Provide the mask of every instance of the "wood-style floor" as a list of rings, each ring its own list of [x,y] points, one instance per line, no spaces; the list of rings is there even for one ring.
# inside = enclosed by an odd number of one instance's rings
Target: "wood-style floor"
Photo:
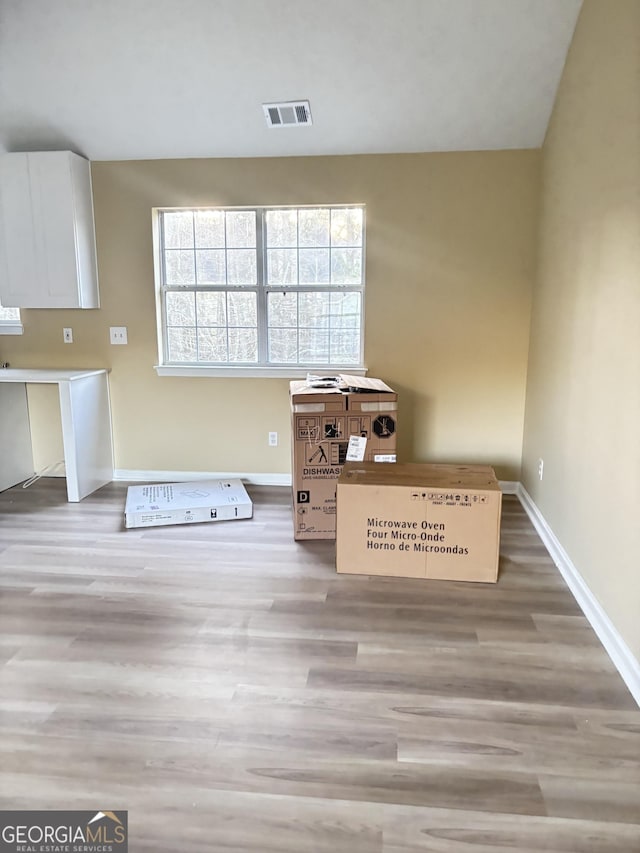
[[[254,520],[149,529],[123,530],[124,484],[111,484],[78,504],[67,504],[64,480],[51,479],[0,493],[0,808],[128,809],[131,853],[326,853],[541,853],[638,853],[640,849],[640,712],[566,587],[515,497],[504,499],[500,583],[485,585],[335,575],[333,542],[293,543],[288,489],[249,487],[256,506]]]

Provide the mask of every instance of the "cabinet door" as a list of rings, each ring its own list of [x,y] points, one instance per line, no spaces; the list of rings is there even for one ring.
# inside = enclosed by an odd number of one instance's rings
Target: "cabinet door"
[[[99,297],[93,201],[90,162],[72,153],[70,163],[73,200],[73,215],[76,245],[79,303],[81,308],[99,308]]]
[[[30,307],[79,307],[78,282],[78,271],[76,257],[73,200],[70,165],[67,157],[42,157],[37,155],[29,155],[29,172],[36,250],[37,281],[34,285]]]
[[[43,308],[99,308],[90,168],[89,162],[69,151],[52,152],[12,153],[0,156],[0,301],[8,307]]]
[[[28,159],[26,154],[0,157],[0,302],[6,307],[26,307],[22,301],[31,290],[35,291],[38,276],[37,269],[37,251],[31,197]]]

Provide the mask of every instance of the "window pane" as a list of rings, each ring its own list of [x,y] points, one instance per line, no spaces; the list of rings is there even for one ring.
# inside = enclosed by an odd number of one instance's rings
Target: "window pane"
[[[198,329],[198,361],[221,362],[227,362],[227,332],[225,328],[220,329],[210,328]]]
[[[225,244],[225,216],[224,211],[196,211],[195,216],[195,246],[199,248],[224,248]]]
[[[0,305],[0,322],[11,323],[20,323],[20,308],[4,307]]]
[[[345,293],[335,292],[331,294],[331,327],[334,329],[359,329],[361,316],[361,297],[360,293]]]
[[[335,284],[360,284],[362,281],[362,251],[359,249],[333,249],[331,252],[331,282]]]
[[[193,229],[193,211],[176,211],[174,212],[165,212],[162,217],[164,233],[164,247],[175,249],[192,247],[194,242]]]
[[[195,294],[192,292],[181,293],[171,292],[166,292],[166,318],[168,326],[195,326],[196,322],[195,305]]]
[[[227,278],[228,284],[235,285],[242,285],[255,286],[257,283],[257,270],[255,250],[229,250],[227,253]]]
[[[266,242],[268,247],[293,247],[297,245],[297,210],[271,210],[266,212]]]
[[[281,327],[296,328],[298,321],[298,313],[297,309],[298,301],[298,294],[294,292],[286,293],[270,293],[267,295],[268,303],[268,323],[270,327]],[[290,336],[290,332],[286,333]]]
[[[314,329],[300,329],[299,334],[299,354],[300,362],[312,364],[327,364],[329,361],[329,336],[328,332]]]
[[[364,265],[364,211],[359,208],[333,208],[329,205],[299,208],[169,210],[160,212],[165,333],[168,363],[259,364],[259,353],[265,355],[267,363],[318,366],[359,364],[363,331],[361,324]],[[262,259],[258,255],[258,222],[260,226]]]
[[[195,274],[194,255],[193,251],[169,250],[165,252],[165,280],[167,285],[191,285],[195,284]]]
[[[229,362],[248,362],[253,363],[257,362],[257,330],[246,328],[230,328],[228,332],[229,340]]]
[[[330,364],[355,364],[359,363],[360,353],[360,335],[359,330],[348,332],[331,332],[331,353]]]
[[[254,211],[227,211],[226,216],[226,244],[228,248],[247,248],[256,246],[256,217]]]
[[[257,298],[255,293],[235,293],[229,292],[227,295],[227,307],[228,325],[231,327],[257,327]]]
[[[221,326],[226,326],[226,294],[219,292],[200,292],[196,294],[196,305],[197,309],[198,325],[202,327]]]
[[[226,284],[225,254],[224,250],[197,250],[196,254],[197,274],[198,284]]]
[[[327,208],[322,209],[303,209],[299,211],[299,246],[326,247],[330,245],[329,234],[330,212]]]
[[[300,249],[299,255],[300,273],[300,283],[327,283],[330,281],[329,268],[329,249]]]
[[[269,285],[288,284],[296,284],[298,280],[297,277],[297,251],[294,249],[277,249],[267,251],[267,281]]]
[[[193,328],[176,328],[167,328],[168,357],[169,361],[176,362],[194,362],[196,359],[196,330]]]
[[[268,357],[270,362],[275,363],[284,363],[286,364],[297,363],[297,333],[289,329],[269,329],[269,336]]]
[[[329,325],[329,307],[330,305],[328,293],[300,293],[300,309],[299,322],[301,327],[316,328],[326,329]]]
[[[362,239],[363,213],[362,209],[339,209],[331,211],[331,246],[362,246]]]

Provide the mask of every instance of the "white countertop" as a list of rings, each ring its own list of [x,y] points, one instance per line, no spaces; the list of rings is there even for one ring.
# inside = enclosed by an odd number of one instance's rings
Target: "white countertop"
[[[41,383],[57,383],[71,381],[88,377],[93,375],[109,373],[108,369],[87,369],[81,370],[75,369],[59,369],[53,368],[49,369],[23,368],[0,368],[0,382]]]

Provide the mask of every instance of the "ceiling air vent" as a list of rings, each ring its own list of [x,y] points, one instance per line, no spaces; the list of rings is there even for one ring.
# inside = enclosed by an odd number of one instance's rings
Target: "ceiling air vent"
[[[311,125],[312,121],[309,102],[307,101],[293,101],[291,102],[284,102],[267,104],[263,104],[263,111],[269,128],[279,128]]]

